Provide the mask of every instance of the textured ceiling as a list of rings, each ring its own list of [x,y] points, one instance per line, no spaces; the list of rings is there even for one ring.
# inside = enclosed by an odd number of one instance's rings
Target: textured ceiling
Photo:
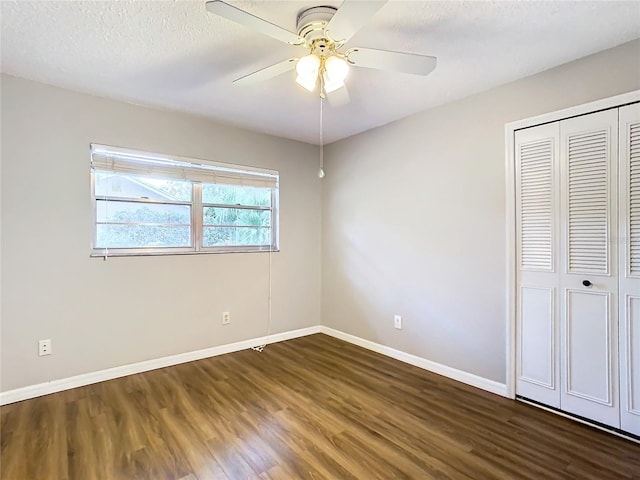
[[[295,85],[292,72],[253,86],[232,85],[234,79],[284,59],[305,54],[303,50],[253,32],[207,12],[204,1],[47,1],[37,2],[1,0],[1,72],[79,91],[135,103],[194,113],[240,127],[312,143],[319,143],[319,97]],[[352,102],[340,108],[324,107],[324,139],[328,143],[421,111],[552,67],[640,37],[640,1],[535,1],[433,1],[389,1],[347,45],[394,50],[438,56],[438,67],[427,78],[353,67],[347,81]],[[339,6],[342,1],[270,1],[228,0],[231,4],[294,31],[296,15],[301,10],[317,4]]]

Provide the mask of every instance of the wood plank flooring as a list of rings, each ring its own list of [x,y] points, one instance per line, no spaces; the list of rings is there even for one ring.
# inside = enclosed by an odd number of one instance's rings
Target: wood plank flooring
[[[1,407],[1,455],[0,478],[4,480],[60,480],[351,479],[640,479],[640,445],[523,404],[490,394],[323,335],[319,334],[267,346],[262,353],[249,350],[143,373]]]

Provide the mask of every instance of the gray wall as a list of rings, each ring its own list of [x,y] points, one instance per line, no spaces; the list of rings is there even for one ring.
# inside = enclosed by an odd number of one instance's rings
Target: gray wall
[[[2,76],[1,219],[1,391],[131,363],[176,354],[261,336],[267,334],[269,271],[269,253],[118,258],[102,259],[89,258],[92,220],[90,196],[89,143],[93,142],[149,151],[270,168],[280,170],[280,252],[272,254],[273,308],[273,333],[320,324],[320,182],[317,176],[317,147],[236,129],[189,116],[139,107],[63,90],[8,76]],[[38,339],[52,338],[53,355],[37,357]],[[231,311],[232,323],[221,326],[221,311]]]
[[[506,249],[504,123],[640,88],[640,41],[634,42],[454,103],[436,108],[326,147],[321,204],[317,167],[317,147],[253,133],[179,114],[144,108],[67,91],[2,75],[1,223],[1,325],[1,391],[141,361],[266,335],[268,310],[269,255],[243,254],[89,259],[91,220],[88,143],[92,142],[281,170],[281,252],[272,255],[273,333],[321,324],[496,381],[505,382]],[[37,340],[52,338],[54,355],[37,357]],[[222,327],[219,314],[228,310],[232,315],[232,325]],[[404,330],[394,330],[392,316],[403,314]],[[322,211],[322,265],[320,247],[320,217]]]
[[[640,41],[636,41],[408,118],[336,143],[326,148],[322,227],[322,317],[325,325],[449,366],[499,382],[505,382],[506,304],[505,123],[623,93],[640,88]],[[393,314],[403,315],[404,330],[393,329]]]

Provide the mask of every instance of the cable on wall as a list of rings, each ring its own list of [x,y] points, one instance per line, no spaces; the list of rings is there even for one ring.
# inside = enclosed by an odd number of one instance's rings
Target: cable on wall
[[[268,254],[268,312],[267,339],[271,336],[272,320],[272,258],[274,241],[272,240],[270,243]],[[262,352],[266,346],[266,343],[260,345],[251,347],[253,351]],[[273,232],[273,226],[274,200],[272,196],[271,209],[270,208],[271,217],[271,227]]]

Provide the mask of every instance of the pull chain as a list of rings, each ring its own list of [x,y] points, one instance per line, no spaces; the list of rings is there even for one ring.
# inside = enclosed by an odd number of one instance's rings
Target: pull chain
[[[324,96],[320,95],[320,167],[318,173],[318,178],[324,178],[325,174],[323,167],[324,160],[323,156],[324,152],[323,151],[324,147],[323,134],[323,97]]]

